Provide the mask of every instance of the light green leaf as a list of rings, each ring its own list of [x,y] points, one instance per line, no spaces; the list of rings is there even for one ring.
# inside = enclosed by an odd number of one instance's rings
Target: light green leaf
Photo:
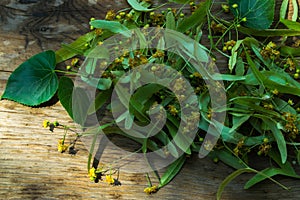
[[[85,44],[89,43],[92,40],[96,37],[95,32],[90,32],[86,34],[82,36],[81,36],[73,42],[71,44],[67,45],[67,49],[66,46],[61,48],[55,52],[56,56],[56,63],[59,63],[69,59],[75,56],[79,53],[86,49]]]
[[[280,18],[283,18],[283,20],[286,16],[286,14],[288,6],[289,0],[282,0],[281,6],[280,9]]]
[[[239,19],[241,19],[246,18],[246,22],[244,22],[245,26],[256,29],[260,30],[261,29],[265,29],[269,28],[273,21],[274,16],[275,4],[275,0],[229,0],[229,2],[230,8],[233,14]],[[235,3],[239,6],[236,8],[232,7]]]
[[[141,3],[136,0],[127,0],[128,4],[135,10],[143,12],[149,12],[154,10],[166,4],[163,4],[156,8],[150,8],[152,9],[146,8],[150,6],[145,6]]]
[[[240,46],[243,42],[243,40],[238,40],[234,46],[231,51],[231,55],[228,62],[228,66],[231,74],[233,69],[234,68],[237,62],[237,57],[238,53],[237,51]]]
[[[12,100],[29,106],[35,106],[45,102],[51,99],[56,92],[58,87],[58,78],[54,70],[56,65],[55,52],[51,51],[46,51],[33,56],[19,66],[10,76],[7,83],[5,91],[1,98],[6,99]]]
[[[292,30],[300,31],[300,23],[298,22],[284,19],[280,19],[281,24],[282,23],[287,27]]]
[[[212,80],[216,80],[231,81],[238,81],[245,80],[246,78],[245,76],[241,76],[228,74],[220,74],[217,73],[213,74],[212,78],[214,79]]]
[[[182,167],[186,159],[185,155],[183,155],[180,157],[170,165],[168,166],[167,170],[162,176],[160,180],[160,183],[158,187],[160,188],[166,185],[167,184],[178,174]]]
[[[96,27],[94,28],[99,28],[108,30],[114,33],[119,33],[125,36],[126,37],[131,37],[131,33],[130,33],[128,28],[120,23],[120,22],[115,21],[99,20],[95,20],[90,22],[90,25]]]
[[[167,13],[166,18],[166,28],[170,29],[175,30],[175,17],[173,13],[173,11],[172,13],[171,11]]]

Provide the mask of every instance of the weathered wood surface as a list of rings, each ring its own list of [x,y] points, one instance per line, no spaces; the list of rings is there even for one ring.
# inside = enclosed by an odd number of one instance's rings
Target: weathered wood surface
[[[96,184],[90,181],[87,175],[86,167],[88,152],[82,142],[78,141],[76,148],[80,151],[74,156],[57,152],[57,141],[63,136],[63,130],[57,130],[53,133],[43,128],[41,124],[44,119],[56,120],[66,125],[73,125],[72,121],[59,103],[48,107],[30,108],[4,99],[0,104],[0,199],[125,199],[214,199],[218,186],[227,175],[234,170],[220,163],[216,164],[209,159],[200,159],[195,155],[189,158],[180,174],[168,185],[156,194],[149,196],[142,192],[147,183],[143,174],[133,174],[120,171],[120,177],[121,186],[110,186],[102,182]],[[9,75],[21,62],[45,47],[56,47],[66,38],[61,38],[60,32],[48,35],[54,38],[53,40],[41,35],[36,35],[34,28],[26,34],[19,34],[17,28],[12,30],[2,28],[0,35],[0,96],[3,92]],[[248,190],[243,190],[243,185],[250,175],[243,175],[229,184],[224,193],[223,199],[300,199],[300,185],[299,181],[282,177],[278,177],[283,184],[292,189],[286,192],[268,180]],[[89,12],[81,12],[82,21],[71,20],[70,24],[78,27],[82,31],[86,30],[80,25],[87,21],[91,15],[96,13],[102,16],[111,1],[99,3],[97,9]],[[81,5],[76,12],[82,10],[87,2],[83,0],[70,0],[68,5],[65,9]],[[118,158],[118,154],[109,154],[110,149],[108,146],[104,156],[112,161]],[[5,5],[11,1],[1,1],[1,18],[6,15],[2,5]],[[57,20],[62,20],[71,14],[63,10],[64,15]],[[33,21],[31,27],[35,26],[36,17]],[[45,16],[50,23],[52,17]],[[18,12],[25,13],[16,9],[10,12]],[[8,28],[8,24],[1,26]],[[30,25],[24,26],[29,29]],[[119,2],[118,6],[123,6]],[[106,7],[101,9],[101,5]],[[20,26],[25,25],[20,22]]]

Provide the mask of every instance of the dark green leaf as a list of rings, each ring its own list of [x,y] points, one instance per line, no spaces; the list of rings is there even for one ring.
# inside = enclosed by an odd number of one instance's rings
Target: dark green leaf
[[[87,112],[90,105],[90,100],[85,90],[85,89],[79,87],[75,87],[73,88],[72,99],[72,104],[73,120],[77,123],[83,126],[85,125],[86,120],[87,116]]]
[[[162,176],[160,180],[159,189],[167,184],[178,174],[182,167],[186,159],[185,155],[183,155],[180,157],[170,165],[169,165],[167,170]]]
[[[280,152],[281,158],[281,162],[284,163],[286,162],[287,158],[287,151],[286,142],[282,133],[277,127],[276,124],[277,126],[276,122],[267,118],[262,118],[262,119],[266,125],[270,128],[277,143],[278,148]]]
[[[290,56],[295,57],[300,56],[300,48],[286,46],[282,46],[280,49],[280,54],[284,56]]]
[[[58,97],[62,105],[68,113],[71,118],[73,119],[72,102],[72,95],[74,86],[73,82],[70,78],[63,76],[59,81],[58,93]]]
[[[214,150],[217,152],[215,152],[217,157],[223,162],[228,165],[234,168],[235,169],[242,169],[246,167],[248,167],[244,164],[243,163],[240,159],[235,156],[230,152],[226,150]]]
[[[173,125],[169,120],[166,125],[168,129],[170,134],[171,134],[172,138],[175,143],[181,150],[190,155],[191,153],[190,145],[193,143],[192,138],[190,138],[186,136],[177,129],[178,128]]]
[[[269,28],[273,21],[274,16],[275,4],[275,0],[229,0],[230,9],[235,16],[236,17],[240,19],[246,18],[246,22],[244,22],[245,26],[256,29],[265,29]],[[237,9],[233,7],[234,3],[238,5]]]
[[[31,106],[35,106],[47,101],[51,99],[56,92],[58,87],[58,78],[54,70],[56,65],[55,54],[53,51],[46,51],[35,55],[20,65],[10,76],[7,83],[5,91],[2,98],[11,100],[27,105]]]
[[[98,93],[95,99],[94,103],[91,104],[88,110],[88,114],[91,114],[95,112],[103,106],[107,100],[111,97],[112,91],[111,89],[107,89],[109,90],[100,91],[99,95]]]
[[[204,22],[207,15],[207,11],[209,8],[211,4],[211,0],[206,0],[205,2],[201,2],[199,5],[199,7],[190,17],[186,18],[180,22],[177,28],[178,31],[183,33],[190,29],[199,25]]]

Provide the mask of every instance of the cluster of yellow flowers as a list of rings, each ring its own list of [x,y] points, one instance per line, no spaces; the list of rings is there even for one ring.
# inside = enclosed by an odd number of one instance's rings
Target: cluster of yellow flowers
[[[62,153],[66,151],[69,147],[71,145],[66,145],[64,139],[60,139],[59,141],[58,139],[58,146],[57,144],[58,152]]]
[[[148,187],[144,189],[144,192],[148,194],[156,193],[158,190],[159,189],[157,185],[153,185],[155,186]]]
[[[231,50],[236,43],[237,42],[233,40],[229,40],[231,41],[228,41],[224,44],[223,49],[224,53],[226,51],[231,51]]]
[[[277,59],[278,57],[279,59],[280,53],[278,50],[276,50],[277,45],[273,42],[272,41],[270,42],[264,47],[262,49],[260,52],[261,54],[264,58],[271,58],[273,60]]]
[[[299,133],[299,131],[297,127],[298,119],[298,117],[294,114],[286,112],[282,114],[284,115],[283,116],[286,121],[286,123],[284,127],[285,131],[288,133],[288,137],[293,138],[291,139],[296,139],[296,138]]]

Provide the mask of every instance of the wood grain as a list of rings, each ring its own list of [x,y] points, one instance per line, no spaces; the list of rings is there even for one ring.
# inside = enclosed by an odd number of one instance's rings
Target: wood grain
[[[30,108],[11,101],[4,100],[0,102],[0,199],[103,199],[183,199],[187,200],[202,199],[214,199],[218,186],[227,175],[234,171],[221,163],[215,164],[209,158],[199,159],[196,154],[190,157],[179,175],[168,185],[156,194],[148,196],[142,191],[147,184],[144,174],[129,173],[124,170],[120,170],[119,179],[122,186],[110,186],[103,182],[94,183],[89,180],[86,170],[88,151],[81,140],[76,144],[77,154],[73,155],[57,152],[57,142],[64,134],[63,130],[57,129],[53,133],[43,128],[41,123],[45,119],[52,121],[57,120],[61,123],[70,126],[74,125],[59,102],[53,105],[37,108]],[[0,94],[3,93],[7,80],[12,71],[22,62],[42,49],[49,47],[58,48],[60,42],[64,41],[75,29],[74,36],[87,30],[84,25],[91,16],[98,15],[103,18],[106,9],[127,6],[123,1],[99,1],[95,9],[87,8],[87,1],[81,0],[69,0],[55,8],[47,6],[46,1],[36,1],[37,3],[19,5],[19,7],[13,6],[9,0],[0,2],[1,9],[0,13],[1,19],[7,19],[2,23],[7,23],[18,14],[30,17],[18,24],[20,28],[8,31],[2,30],[0,34]],[[233,200],[244,199],[300,199],[300,181],[281,177],[276,177],[285,185],[292,189],[286,192],[268,180],[248,190],[243,190],[243,185],[252,175],[243,175],[229,184],[224,193],[223,199]],[[64,23],[76,27],[70,33],[68,29],[63,33],[55,29],[51,29],[52,33],[47,34],[40,30],[42,26],[58,27]],[[109,145],[102,155],[101,163],[117,160],[119,156]],[[132,144],[120,137],[118,143],[127,145]],[[6,24],[1,27],[10,27]],[[45,5],[39,10],[41,4]],[[5,12],[11,13],[8,16]]]

